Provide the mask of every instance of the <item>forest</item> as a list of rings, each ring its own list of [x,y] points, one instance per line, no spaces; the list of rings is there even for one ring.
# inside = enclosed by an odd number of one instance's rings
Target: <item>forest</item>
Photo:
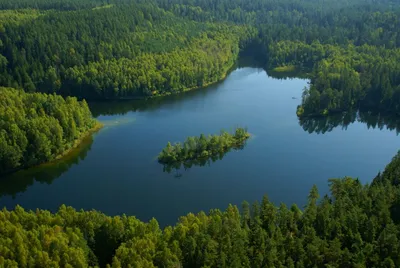
[[[316,41],[309,45],[296,41],[282,41],[271,46],[271,53],[270,64],[281,66],[297,66],[301,68],[312,69],[310,76],[310,87],[304,90],[302,102],[297,111],[298,116],[326,115],[330,113],[347,111],[359,109],[374,111],[398,115],[400,111],[399,101],[400,97],[400,49],[387,49],[365,44],[361,46],[348,45],[344,47],[322,44]]]
[[[398,2],[389,0],[368,1],[354,0],[325,1],[319,0],[298,1],[294,0],[275,1],[271,0],[221,0],[216,2],[211,0],[69,0],[65,1],[37,0],[0,0],[0,85],[8,87],[21,88],[29,92],[37,91],[89,99],[125,99],[149,97],[172,94],[207,85],[222,79],[233,65],[241,51],[250,51],[267,68],[290,69],[294,67],[306,70],[310,79],[310,86],[304,90],[303,99],[297,110],[298,117],[321,116],[362,108],[394,115],[399,114],[400,100],[399,52],[400,38],[400,6]]]
[[[233,148],[238,148],[243,147],[246,141],[250,136],[246,129],[239,127],[235,129],[233,134],[222,130],[220,135],[210,135],[206,136],[202,134],[198,137],[188,137],[183,144],[179,143],[172,145],[169,141],[167,145],[158,156],[159,163],[166,164],[182,163],[193,160],[205,159],[219,156],[224,153]]]
[[[389,121],[398,130],[397,117],[400,113],[400,2],[391,0],[280,0],[0,0],[0,174],[55,160],[70,150],[99,125],[93,118],[86,100],[110,100],[146,98],[175,94],[223,80],[242,52],[252,54],[266,69],[285,70],[302,70],[310,80],[297,109],[301,127],[310,132],[325,132],[337,126],[345,127],[356,120],[368,122],[373,128]],[[55,213],[46,210],[26,211],[18,205],[14,210],[0,210],[0,267],[291,267],[330,267],[400,267],[400,152],[369,184],[363,184],[356,178],[329,179],[330,194],[320,197],[316,186],[311,189],[306,207],[300,208],[296,205],[274,204],[266,197],[251,205],[244,201],[241,208],[231,205],[224,211],[218,209],[182,216],[174,226],[160,227],[156,219],[145,223],[132,216],[108,216],[98,211],[79,211],[64,205]],[[182,145],[168,145],[160,155],[161,162],[168,163],[217,154],[232,145],[232,135],[217,136],[189,139]],[[45,174],[39,173],[19,182],[24,188],[35,180],[49,182],[60,175],[58,170]],[[370,113],[381,113],[380,122],[370,122]],[[19,192],[12,187],[0,189],[0,195]],[[238,138],[247,137],[247,132],[240,131]],[[66,169],[74,163],[64,163]],[[120,107],[122,113],[130,108]]]
[[[383,172],[378,174],[370,184],[362,185],[359,180],[347,177],[329,180],[330,194],[320,197],[315,186],[310,191],[307,204],[303,210],[294,204],[288,208],[284,203],[276,207],[265,195],[262,200],[251,205],[244,201],[240,209],[230,204],[225,211],[214,209],[207,213],[189,214],[181,217],[175,226],[160,227],[155,218],[146,223],[131,216],[124,215],[111,217],[97,211],[77,211],[71,207],[61,206],[55,214],[45,210],[25,211],[20,205],[11,211],[4,209],[0,211],[0,266],[7,267],[266,267],[400,267],[400,151],[387,166]]]
[[[91,99],[129,98],[159,95],[179,92],[218,81],[224,77],[238,56],[239,50],[257,31],[249,26],[239,26],[216,23],[202,23],[178,17],[151,4],[125,4],[102,9],[63,12],[43,11],[35,17],[28,12],[20,13],[20,21],[13,22],[4,22],[4,33],[0,45],[0,84],[13,87],[22,87],[28,92],[39,91]]]
[[[25,93],[25,91],[8,88],[0,88],[0,174],[5,173],[51,161],[66,153],[70,149],[76,145],[82,137],[86,136],[93,130],[101,126],[93,119],[86,101],[79,101],[74,97],[70,97],[64,98],[54,94],[49,95],[41,93]]]

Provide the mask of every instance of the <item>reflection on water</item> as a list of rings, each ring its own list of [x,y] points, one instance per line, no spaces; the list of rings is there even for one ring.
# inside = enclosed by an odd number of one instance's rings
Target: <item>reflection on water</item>
[[[77,164],[86,158],[88,152],[90,151],[93,140],[93,136],[89,136],[83,140],[81,144],[67,155],[61,159],[56,161],[13,173],[3,178],[0,178],[0,197],[9,195],[15,198],[18,193],[23,192],[36,181],[42,183],[51,184],[56,179],[69,170],[72,166]]]
[[[227,150],[216,155],[211,155],[210,157],[206,158],[195,159],[178,162],[169,164],[164,164],[163,167],[163,171],[169,174],[173,172],[175,177],[182,177],[183,175],[181,168],[183,168],[183,171],[187,171],[194,166],[204,167],[202,166],[210,166],[210,165],[218,160],[222,160],[226,154],[233,150],[234,151],[243,150],[247,143],[246,141],[245,143],[240,146],[234,147]]]
[[[102,131],[115,127],[116,127],[129,124],[136,122],[136,118],[132,117],[120,117],[118,118],[114,118],[110,120],[101,120],[102,125],[103,123],[103,128],[100,130]]]
[[[381,130],[385,128],[389,130],[396,131],[397,136],[400,131],[400,118],[393,116],[377,114],[374,114],[370,112],[360,111],[352,111],[346,113],[323,117],[313,118],[303,118],[299,120],[299,124],[301,125],[303,129],[309,133],[314,133],[323,134],[329,132],[338,127],[341,127],[341,129],[347,129],[348,126],[356,122],[359,122],[367,124],[368,128],[377,128]]]
[[[111,215],[134,215],[145,222],[156,217],[161,226],[175,223],[179,216],[192,212],[207,211],[213,208],[225,209],[228,203],[239,205],[244,200],[252,202],[267,192],[272,202],[305,205],[307,195],[313,184],[317,185],[322,196],[328,191],[326,179],[347,176],[359,177],[362,182],[369,182],[390,160],[400,146],[400,141],[393,131],[366,131],[366,124],[356,121],[345,131],[333,131],[327,135],[308,134],[307,130],[326,129],[326,125],[340,125],[343,119],[324,123],[305,119],[300,127],[296,112],[307,79],[272,79],[260,68],[241,68],[233,72],[221,84],[179,95],[145,101],[133,101],[92,104],[93,115],[112,114],[98,117],[105,126],[95,137],[84,162],[80,156],[45,170],[26,171],[29,177],[18,176],[0,184],[0,207],[14,208],[18,204],[28,209],[42,208],[54,211],[62,204],[87,210],[95,209]],[[189,136],[196,136],[200,133],[211,134],[220,130],[246,125],[253,133],[244,150],[227,154],[219,161],[192,163],[192,168],[185,173],[183,165],[179,170],[172,169],[171,174],[164,173],[162,167],[154,158],[168,142],[182,141]],[[385,123],[393,130],[393,120],[368,118],[368,114],[359,114],[363,122],[378,127]],[[183,173],[183,179],[173,179],[174,172]],[[344,119],[351,123],[352,117],[349,113]],[[122,116],[113,114],[126,113]]]
[[[91,111],[94,117],[110,115],[124,115],[129,112],[133,112],[154,111],[158,109],[162,106],[167,106],[174,103],[182,102],[185,100],[201,96],[204,98],[213,93],[225,82],[223,80],[206,87],[192,90],[185,92],[162,97],[158,97],[150,99],[136,100],[131,100],[97,101],[88,103]],[[253,58],[244,56],[239,58],[232,70],[249,67],[255,68],[255,67],[259,68],[260,72],[263,72],[262,65],[258,64]]]
[[[309,78],[308,72],[312,71],[310,70],[296,69],[292,71],[285,71],[283,72],[279,71],[275,71],[271,69],[267,70],[266,69],[267,75],[271,77],[277,79],[285,80],[290,79],[294,79],[298,78],[307,79]]]
[[[106,101],[88,102],[91,111],[94,117],[97,117],[101,115],[123,115],[129,112],[152,111],[159,109],[163,105],[180,102],[185,99],[189,99],[199,95],[206,97],[208,94],[217,89],[219,83],[218,83],[211,86],[204,88],[193,90],[186,92],[178,94],[171,95],[163,97],[158,97],[150,99],[136,100],[126,100]]]
[[[171,95],[163,97],[158,97],[150,99],[136,100],[126,100],[104,101],[88,102],[92,114],[96,118],[100,116],[115,115],[124,115],[130,112],[154,111],[158,109],[162,106],[167,106],[171,104],[182,102],[185,100],[194,98],[200,96],[204,98],[216,91],[223,82],[223,80],[207,87],[193,90],[178,94]],[[305,74],[300,72],[278,72],[268,71],[268,75],[274,78],[284,80],[298,78],[307,78]],[[260,72],[264,71],[261,67]],[[241,69],[243,67],[239,65]]]

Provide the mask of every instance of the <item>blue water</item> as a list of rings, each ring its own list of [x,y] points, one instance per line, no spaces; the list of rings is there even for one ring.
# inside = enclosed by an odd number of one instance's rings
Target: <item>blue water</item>
[[[243,200],[251,202],[261,199],[266,193],[273,202],[304,205],[309,191],[315,183],[322,195],[328,192],[328,179],[349,176],[357,177],[364,183],[370,182],[377,173],[385,167],[400,147],[400,141],[395,130],[373,128],[357,119],[346,127],[338,126],[323,134],[303,129],[295,113],[301,98],[302,90],[309,81],[302,79],[276,79],[268,76],[263,69],[246,67],[236,69],[222,82],[216,85],[177,96],[147,101],[134,101],[119,103],[100,103],[92,105],[93,112],[105,125],[82,150],[81,154],[60,164],[17,173],[0,181],[0,207],[5,206],[10,209],[19,204],[28,209],[38,208],[56,210],[62,203],[80,209],[95,209],[111,215],[120,214],[134,215],[145,222],[155,216],[161,225],[176,223],[179,216],[192,212],[207,211],[212,208],[226,208],[229,203],[240,205]],[[188,136],[219,133],[221,129],[231,130],[237,126],[246,126],[252,137],[243,150],[230,152],[222,159],[202,167],[198,166],[169,173],[163,172],[163,168],[156,160],[156,156],[168,142],[183,141]],[[44,181],[43,176],[51,177]]]

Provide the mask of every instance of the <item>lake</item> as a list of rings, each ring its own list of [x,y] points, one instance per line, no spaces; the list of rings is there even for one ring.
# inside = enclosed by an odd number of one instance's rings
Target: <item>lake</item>
[[[260,200],[265,193],[277,205],[281,202],[288,204],[297,203],[302,207],[313,184],[317,185],[321,195],[328,193],[328,179],[349,176],[357,177],[364,183],[370,182],[379,171],[383,170],[400,147],[398,136],[399,122],[394,119],[374,116],[367,113],[352,113],[323,119],[299,121],[296,115],[296,107],[301,101],[302,89],[308,84],[307,80],[294,78],[280,79],[270,77],[262,68],[242,67],[235,70],[221,83],[205,88],[179,95],[145,101],[103,102],[90,104],[92,112],[105,126],[102,130],[86,140],[79,149],[62,161],[15,173],[0,180],[0,207],[11,209],[18,204],[28,209],[40,208],[55,211],[62,203],[80,209],[95,209],[111,215],[122,214],[133,215],[146,222],[154,216],[162,226],[175,223],[179,216],[192,212],[207,211],[213,208],[225,209],[229,203],[239,205],[244,200],[251,202]],[[184,141],[186,137],[204,134],[218,134],[221,129],[232,130],[238,126],[247,127],[252,136],[243,149],[229,152],[220,160],[188,169],[173,170],[169,173],[163,171],[163,166],[156,162],[157,155],[168,142]]]

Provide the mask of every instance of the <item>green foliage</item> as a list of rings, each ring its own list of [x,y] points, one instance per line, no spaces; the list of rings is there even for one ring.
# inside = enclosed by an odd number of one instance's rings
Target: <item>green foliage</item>
[[[305,92],[302,105],[298,110],[298,116],[323,116],[362,107],[367,109],[398,114],[400,110],[399,50],[400,42],[400,6],[397,1],[381,0],[370,3],[360,0],[345,0],[325,2],[314,0],[301,1],[293,0],[276,1],[270,0],[222,0],[217,3],[211,0],[82,0],[51,1],[47,0],[0,0],[0,85],[24,88],[27,92],[40,91],[96,99],[137,98],[173,94],[212,83],[222,78],[233,64],[241,49],[248,48],[262,62],[268,62],[266,67],[292,71],[295,66],[300,69],[312,70],[310,88]]]
[[[350,45],[345,46],[323,45],[318,42],[314,42],[310,45],[300,42],[282,41],[270,46],[270,56],[271,64],[281,65],[287,63],[312,69],[310,87],[304,90],[302,104],[296,113],[300,116],[321,115],[361,108],[395,114],[400,114],[400,49],[388,49],[367,45],[358,46]]]
[[[268,67],[296,66],[302,69],[312,69],[310,87],[304,90],[302,103],[297,110],[302,126],[310,131],[325,131],[335,125],[345,125],[355,120],[352,111],[337,120],[329,117],[331,113],[361,108],[400,114],[400,32],[400,11],[398,1],[380,0],[370,3],[360,0],[317,1],[273,0],[47,0],[0,0],[0,85],[21,88],[28,92],[40,91],[93,98],[123,98],[156,96],[180,92],[214,82],[224,76],[237,57],[240,49],[256,44],[254,54],[268,59]],[[400,223],[399,154],[378,177],[370,185],[361,185],[358,180],[349,178],[330,180],[331,195],[319,198],[316,187],[311,190],[306,208],[302,211],[295,205],[289,208],[284,205],[276,207],[265,196],[260,205],[254,204],[251,209],[244,202],[242,216],[236,206],[229,206],[226,211],[213,210],[207,215],[202,212],[181,217],[176,225],[160,229],[156,220],[144,223],[133,217],[122,216],[110,217],[95,211],[79,211],[62,206],[56,214],[41,210],[26,212],[19,206],[13,211],[1,210],[0,215],[0,267],[198,267],[400,267]],[[86,103],[75,99],[43,94],[30,94],[7,88],[0,88],[0,173],[51,160],[72,146],[75,140],[95,125]],[[158,157],[165,163],[213,157],[237,144],[237,140],[247,139],[247,131],[240,131],[233,134],[223,133],[218,136],[188,138],[184,144],[168,145]],[[311,115],[325,115],[329,120],[323,122],[307,118]],[[369,122],[368,113],[357,116]]]
[[[145,97],[180,92],[186,89],[203,86],[221,79],[232,66],[238,55],[241,42],[250,39],[256,35],[256,30],[251,27],[217,23],[198,22],[175,16],[151,3],[124,4],[119,3],[96,8],[72,11],[47,11],[28,23],[4,23],[5,34],[0,36],[1,43],[0,48],[0,85],[22,87],[28,91],[40,91],[96,99]],[[2,68],[4,60],[9,68]],[[7,14],[20,11],[3,11]]]
[[[70,207],[61,206],[57,213],[53,214],[45,210],[25,211],[18,205],[12,212],[4,209],[0,212],[0,266],[9,267],[221,267],[400,267],[399,201],[400,197],[400,186],[395,179],[400,169],[400,151],[383,173],[378,175],[371,185],[362,185],[357,179],[347,178],[330,180],[330,196],[319,197],[317,188],[313,187],[309,195],[307,204],[303,212],[295,205],[289,208],[282,204],[277,208],[265,195],[260,205],[256,203],[251,207],[244,201],[241,214],[236,206],[230,205],[224,212],[217,209],[211,210],[208,215],[202,212],[181,217],[175,226],[168,226],[161,230],[155,218],[146,224],[131,216],[120,216],[110,217],[96,211],[77,211]]]
[[[24,91],[8,88],[0,88],[0,174],[17,169],[39,164],[44,162],[51,161],[74,145],[75,141],[85,134],[97,124],[93,119],[87,104],[85,101],[78,102],[76,98],[68,97],[65,99],[60,96],[37,93],[32,94],[23,92]]]
[[[87,154],[90,150],[93,142],[93,135],[89,135],[80,141],[79,142],[79,146],[69,151],[68,154],[59,159],[55,160],[50,163],[44,164],[37,167],[18,171],[1,178],[0,181],[0,197],[7,196],[14,198],[20,193],[24,192],[36,182],[44,184],[50,184],[70,169],[73,165],[77,165],[86,158]]]
[[[21,9],[19,10],[0,10],[0,32],[2,28],[4,31],[4,25],[11,24],[17,24],[26,23],[39,17],[42,13],[42,12],[32,9]]]
[[[20,9],[24,8],[46,10],[62,10],[64,11],[100,7],[104,5],[109,1],[106,0],[83,0],[85,1],[79,0],[33,0],[35,1],[27,0],[16,0],[12,1],[6,0],[0,0],[0,9]]]
[[[203,133],[198,137],[188,137],[183,144],[177,143],[173,145],[169,142],[159,155],[158,158],[159,163],[172,165],[184,163],[193,160],[206,159],[218,156],[233,148],[239,148],[243,146],[245,142],[250,136],[250,135],[245,128],[236,128],[233,134],[223,131],[222,130],[220,135],[209,135],[207,138]]]
[[[124,58],[93,62],[81,67],[74,67],[66,70],[65,75],[69,90],[84,88],[81,96],[95,98],[123,98],[135,96],[155,96],[181,92],[188,89],[201,87],[219,80],[224,77],[233,64],[239,52],[238,41],[240,33],[245,34],[244,29],[238,28],[219,27],[215,32],[204,34],[192,41],[187,47],[160,54],[145,53],[132,59]],[[61,93],[65,89],[61,88]]]

